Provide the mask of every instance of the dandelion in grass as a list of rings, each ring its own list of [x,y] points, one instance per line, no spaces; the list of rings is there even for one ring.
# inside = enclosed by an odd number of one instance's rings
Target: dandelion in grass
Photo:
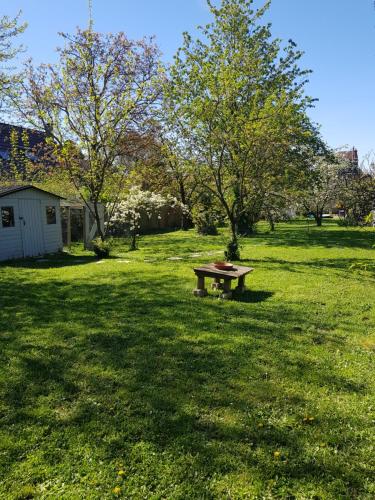
[[[308,424],[312,424],[314,421],[316,419],[312,416],[305,416],[303,419],[303,423]]]

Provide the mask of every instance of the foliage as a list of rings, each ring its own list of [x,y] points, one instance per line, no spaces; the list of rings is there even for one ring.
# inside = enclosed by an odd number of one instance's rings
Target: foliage
[[[89,498],[95,500],[113,498],[113,488],[121,488],[120,498],[222,499],[226,498],[371,499],[375,493],[372,414],[374,407],[375,297],[374,272],[350,273],[347,267],[356,262],[373,261],[374,229],[341,229],[333,222],[307,232],[305,221],[279,225],[277,233],[268,233],[268,225],[261,223],[253,240],[242,239],[243,263],[256,269],[247,280],[249,291],[232,301],[218,301],[213,290],[206,299],[196,299],[191,292],[196,283],[192,268],[213,260],[223,243],[216,237],[198,237],[194,231],[147,235],[139,252],[125,252],[121,242],[113,248],[112,257],[98,266],[94,257],[78,247],[72,255],[50,257],[46,263],[34,260],[0,264],[0,315],[1,347],[0,382],[1,425],[0,498],[12,499],[23,494],[40,498]],[[166,260],[180,255],[181,261]]]
[[[103,241],[100,237],[98,237],[91,241],[93,251],[99,259],[104,259],[109,257],[110,255],[111,250],[113,246],[113,240],[111,239],[107,239]]]
[[[184,208],[181,212],[181,229],[187,230],[192,227],[192,210],[196,199],[197,181],[194,174],[194,167],[186,157],[182,157],[182,151],[174,152],[172,140],[170,135],[165,136],[165,131],[161,126],[161,122],[157,123],[153,122],[152,129],[146,137],[138,139],[140,147],[136,149],[135,154],[131,152],[134,162],[128,178],[128,185],[140,185],[143,190],[157,192],[167,197],[176,198]],[[158,112],[159,117],[161,113],[162,105]]]
[[[372,210],[364,219],[364,223],[367,225],[371,226],[375,226],[375,210]]]
[[[359,222],[356,217],[350,216],[352,215],[348,215],[343,218],[339,218],[337,221],[337,224],[342,227],[355,227],[359,225]]]
[[[194,225],[198,233],[202,235],[218,235],[217,226],[220,219],[220,212],[214,202],[213,195],[209,192],[203,192],[200,194],[199,201],[195,205],[192,212],[193,219]]]
[[[350,218],[357,225],[363,224],[368,214],[375,206],[375,170],[372,163],[367,170],[363,164],[362,168],[355,168],[346,166],[343,170],[342,177],[342,187],[340,195],[340,206],[344,209],[346,216]]]
[[[0,17],[0,109],[3,113],[6,102],[10,95],[14,96],[14,88],[18,75],[14,74],[11,67],[3,65],[9,63],[22,49],[22,47],[15,47],[13,43],[15,38],[16,38],[25,31],[27,24],[25,23],[20,24],[20,12],[16,17],[12,18],[5,16]]]
[[[159,94],[159,53],[152,41],[130,41],[123,33],[104,35],[89,30],[78,30],[73,36],[62,34],[66,46],[59,50],[59,64],[34,68],[30,62],[26,68],[22,85],[23,99],[14,101],[21,116],[35,127],[44,129],[50,138],[50,144],[53,148],[53,156],[58,163],[58,168],[64,169],[96,221],[100,237],[105,238],[104,230],[101,226],[98,205],[110,201],[114,211],[130,168],[124,154],[124,143],[129,135],[143,133]]]
[[[313,101],[303,94],[308,72],[300,69],[298,65],[302,54],[291,40],[284,47],[278,39],[272,39],[270,25],[261,25],[261,20],[270,3],[254,12],[251,0],[223,0],[220,7],[215,7],[209,0],[208,4],[214,21],[201,29],[202,37],[194,41],[186,32],[183,45],[177,54],[164,90],[164,95],[172,111],[171,120],[182,133],[183,141],[188,140],[201,184],[216,196],[226,214],[231,227],[232,239],[229,251],[238,256],[237,241],[239,226],[242,217],[250,212],[254,198],[262,200],[268,191],[281,190],[284,184],[290,185],[298,179],[300,171],[307,166],[306,158],[322,148],[317,132],[306,116],[306,111]]]

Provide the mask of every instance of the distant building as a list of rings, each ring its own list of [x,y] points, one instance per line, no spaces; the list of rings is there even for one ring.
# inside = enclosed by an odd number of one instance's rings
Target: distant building
[[[338,152],[338,156],[346,160],[350,163],[352,167],[359,168],[358,151],[354,146],[352,150],[346,151],[342,151]]]
[[[336,154],[341,159],[345,161],[346,165],[340,169],[340,173],[344,181],[348,182],[352,179],[357,177],[361,175],[361,170],[359,166],[358,151],[354,146],[351,150],[347,151],[341,151]]]
[[[361,172],[359,167],[358,150],[353,146],[352,150],[346,151],[341,151],[337,153],[338,157],[346,161],[347,166],[341,169],[340,172],[343,178],[349,179],[358,176]]]

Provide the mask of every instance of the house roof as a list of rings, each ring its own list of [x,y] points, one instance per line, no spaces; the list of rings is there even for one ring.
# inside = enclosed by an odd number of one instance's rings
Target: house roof
[[[26,147],[23,143],[23,133],[27,133],[28,141],[27,148],[32,149],[36,147],[36,146],[44,144],[46,140],[46,134],[41,131],[13,125],[2,122],[0,122],[0,150],[11,150],[11,139],[10,139],[12,130],[17,131],[17,147],[22,149]]]
[[[53,196],[57,198],[64,199],[63,197],[36,187],[32,185],[11,185],[9,186],[0,186],[0,198],[16,192],[18,192],[26,190],[31,189]]]

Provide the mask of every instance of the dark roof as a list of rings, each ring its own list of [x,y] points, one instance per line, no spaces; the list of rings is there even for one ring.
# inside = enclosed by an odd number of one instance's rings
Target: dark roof
[[[28,137],[28,148],[32,149],[39,145],[41,145],[45,143],[47,137],[45,133],[41,131],[33,129],[13,125],[0,122],[0,149],[7,150],[11,149],[11,131],[14,130],[17,132],[17,146],[20,148],[24,148],[25,146],[22,139],[22,135],[26,132]]]
[[[33,189],[44,193],[61,199],[65,199],[64,198],[60,196],[55,194],[41,189],[32,185],[14,185],[10,186],[0,186],[0,198],[13,193],[30,189]]]

